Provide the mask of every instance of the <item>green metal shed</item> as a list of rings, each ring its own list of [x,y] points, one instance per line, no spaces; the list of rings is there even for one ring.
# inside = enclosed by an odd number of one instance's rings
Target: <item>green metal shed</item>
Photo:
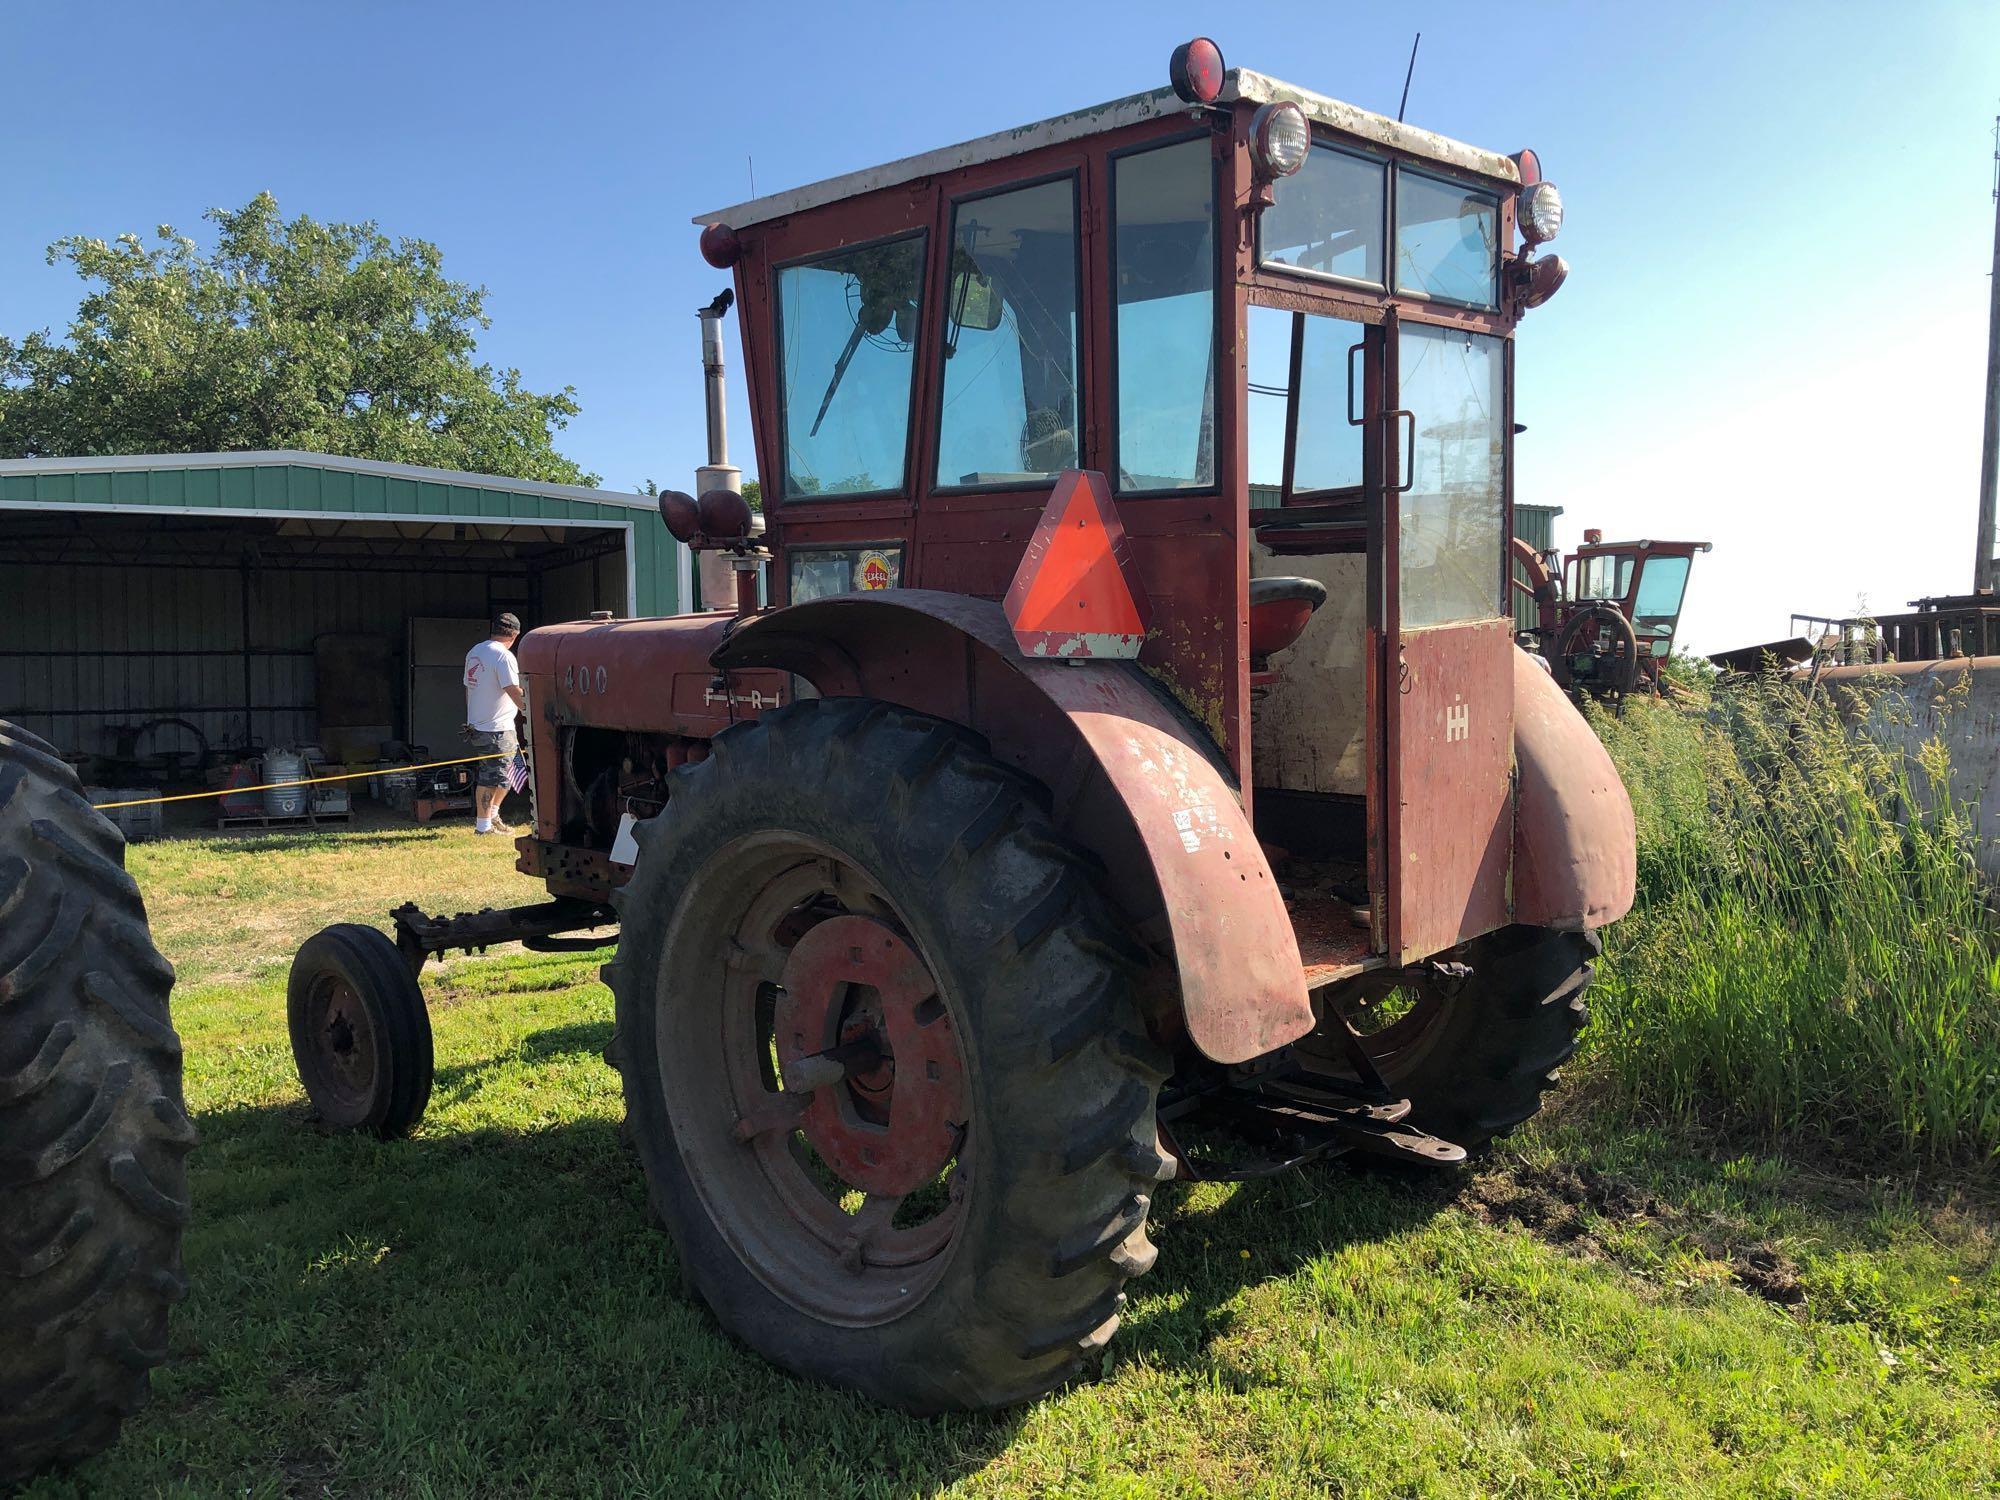
[[[1517,502],[1514,507],[1514,535],[1527,542],[1537,553],[1545,553],[1554,547],[1554,519],[1564,512],[1562,507],[1525,504]],[[1532,630],[1539,624],[1537,610],[1528,595],[1516,588],[1513,592],[1513,606],[1517,629]],[[1511,566],[1514,577],[1525,579],[1519,564],[1514,562]]]
[[[532,626],[606,610],[615,615],[673,614],[692,594],[688,552],[667,535],[649,496],[299,452],[0,460],[0,712],[67,750],[107,755],[145,721],[181,719],[217,745],[294,744],[322,739],[324,698],[353,683],[355,661],[394,661],[392,737],[415,739],[421,710],[450,695],[430,689],[455,674],[455,639],[507,608]]]

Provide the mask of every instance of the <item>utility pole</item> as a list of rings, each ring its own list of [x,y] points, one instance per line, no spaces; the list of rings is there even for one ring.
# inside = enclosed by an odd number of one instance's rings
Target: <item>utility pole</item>
[[[1990,285],[1989,336],[1985,391],[1984,424],[1980,479],[1978,535],[1974,579],[1974,591],[1994,589],[2000,584],[1995,561],[1996,500],[2000,498],[2000,117],[1995,120],[1995,235]]]

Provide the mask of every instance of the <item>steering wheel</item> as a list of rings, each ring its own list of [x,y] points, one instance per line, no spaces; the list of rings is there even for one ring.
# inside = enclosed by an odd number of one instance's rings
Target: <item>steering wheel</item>
[[[1583,605],[1558,629],[1550,662],[1558,682],[1567,689],[1587,692],[1599,697],[1621,696],[1635,687],[1640,670],[1636,634],[1630,621],[1616,605],[1600,601]]]

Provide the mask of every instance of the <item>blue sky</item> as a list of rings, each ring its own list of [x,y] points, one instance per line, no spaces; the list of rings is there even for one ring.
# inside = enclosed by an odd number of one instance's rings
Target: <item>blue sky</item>
[[[196,227],[203,209],[272,189],[286,212],[363,219],[440,244],[448,271],[490,289],[485,357],[542,388],[574,384],[584,409],[559,445],[615,487],[685,483],[703,456],[697,308],[725,282],[698,259],[690,215],[748,197],[750,159],[766,192],[1156,85],[1174,43],[1213,33],[1230,60],[1393,114],[1413,30],[1425,33],[1408,110],[1412,122],[1500,151],[1532,144],[1565,195],[1569,285],[1520,334],[1518,496],[1565,506],[1558,537],[1573,543],[1581,529],[1714,540],[1689,592],[1689,639],[1709,649],[1780,634],[1790,609],[1840,611],[1969,586],[1992,211],[1990,129],[2000,104],[2000,5],[1377,6],[804,4],[773,0],[756,7],[625,4],[7,5],[0,12],[7,101],[0,239],[0,327],[14,334],[67,321],[79,285],[40,253],[58,235]],[[744,462],[749,428],[740,402],[731,427]]]

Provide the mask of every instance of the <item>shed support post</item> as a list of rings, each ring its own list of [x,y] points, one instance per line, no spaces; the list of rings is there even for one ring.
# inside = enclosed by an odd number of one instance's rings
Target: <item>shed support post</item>
[[[241,558],[239,575],[241,664],[244,740],[246,748],[255,744],[252,724],[253,688],[252,682],[251,599],[252,576],[249,556],[246,552]]]

